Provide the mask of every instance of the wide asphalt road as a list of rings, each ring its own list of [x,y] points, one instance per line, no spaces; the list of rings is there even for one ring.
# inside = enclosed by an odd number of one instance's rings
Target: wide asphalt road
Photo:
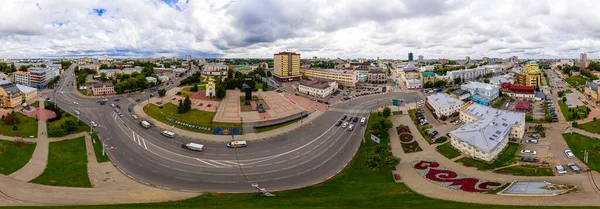
[[[99,105],[94,98],[84,98],[70,86],[66,86],[67,83],[73,84],[75,79],[72,73],[74,65],[64,73],[54,97],[60,107],[71,114],[78,108],[81,113],[80,118],[87,123],[94,121],[100,125],[94,128],[105,140],[105,145],[114,163],[127,174],[136,179],[153,185],[172,189],[209,192],[251,192],[257,190],[250,186],[250,182],[256,183],[270,191],[290,189],[308,186],[321,182],[339,173],[352,158],[362,141],[365,126],[355,123],[356,128],[352,131],[333,125],[344,115],[356,117],[368,117],[370,110],[389,104],[392,97],[403,98],[409,101],[420,99],[416,93],[391,93],[360,98],[333,107],[344,111],[330,111],[300,128],[285,135],[262,141],[249,142],[248,147],[234,149],[228,148],[222,143],[201,143],[205,145],[203,152],[196,152],[181,148],[181,144],[196,141],[181,137],[169,138],[162,136],[158,128],[144,129],[129,114],[127,108],[134,103],[135,99],[147,99],[148,93],[132,95],[132,99],[119,96],[110,98],[106,105]],[[111,107],[111,102],[120,105],[125,117],[119,117]],[[119,98],[118,103],[113,100]]]

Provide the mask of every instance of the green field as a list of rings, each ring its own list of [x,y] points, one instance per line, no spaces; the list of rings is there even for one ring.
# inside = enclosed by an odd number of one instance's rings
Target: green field
[[[588,123],[579,124],[579,128],[591,133],[600,133],[600,118],[599,120],[587,122]]]
[[[148,105],[144,106],[144,112],[156,120],[160,121],[170,126],[174,126],[178,128],[190,131],[201,133],[213,133],[213,128],[218,127],[230,127],[237,128],[241,131],[241,123],[224,123],[212,122],[212,120],[216,114],[215,112],[211,112],[203,111],[192,109],[186,113],[182,114],[177,113],[177,106],[170,103],[162,105],[162,109],[157,106],[153,104]],[[210,131],[200,130],[176,124],[166,120],[165,117],[171,118],[181,122],[205,127],[209,127],[212,129]]]
[[[206,86],[205,84],[207,83],[200,83],[202,84],[198,84],[198,89],[199,91],[206,90]],[[193,85],[189,86],[188,86],[182,89],[182,91],[192,92],[189,90],[191,89]]]
[[[583,119],[583,118],[587,117],[586,110],[587,110],[586,106],[579,106],[578,108],[574,107],[570,107],[572,108],[575,108],[575,111],[570,113],[569,108],[562,100],[560,100],[558,101],[560,110],[567,121],[571,121],[575,120],[574,115],[576,112],[579,116],[579,119]]]
[[[461,153],[453,147],[450,143],[448,143],[438,146],[437,147],[438,150],[440,154],[441,154],[449,159],[452,159],[457,157],[461,155]]]
[[[17,128],[17,130],[13,130],[13,125],[8,125],[4,124],[3,120],[0,120],[0,135],[8,136],[25,137],[31,137],[29,136],[37,137],[38,129],[38,124],[36,120],[36,119],[28,117],[20,113],[16,113],[16,114],[19,119],[19,123],[16,124]]]
[[[510,143],[509,144],[496,160],[490,163],[470,158],[466,157],[460,159],[455,162],[457,162],[465,164],[471,167],[474,167],[480,170],[487,170],[509,165],[514,163],[516,160],[515,155],[518,150],[520,144]]]
[[[80,187],[92,187],[88,177],[87,168],[87,158],[85,140],[84,136],[78,138],[62,141],[54,142],[50,142],[49,149],[48,162],[46,168],[42,174],[30,182],[34,183],[55,186]]]
[[[514,166],[501,169],[497,170],[497,172],[500,172],[517,176],[554,176],[554,174],[552,168],[548,167],[543,167],[528,165],[521,165],[519,166]]]
[[[565,79],[565,81],[570,85],[574,87],[576,87],[580,85],[585,85],[586,83],[586,79],[581,76],[572,76]]]
[[[28,143],[8,141],[4,140],[0,140],[0,174],[8,175],[18,170],[27,164],[33,153],[36,145],[35,143]]]
[[[98,163],[106,162],[110,161],[110,160],[105,152],[105,154],[103,157],[102,152],[102,140],[101,142],[97,134],[97,133],[94,132],[91,136],[93,141],[91,141],[96,143],[93,143],[94,150],[97,160]]]
[[[583,150],[588,151],[588,164],[590,168],[600,173],[600,140],[591,138],[577,133],[564,133],[563,136],[569,147],[577,158],[583,161]]]

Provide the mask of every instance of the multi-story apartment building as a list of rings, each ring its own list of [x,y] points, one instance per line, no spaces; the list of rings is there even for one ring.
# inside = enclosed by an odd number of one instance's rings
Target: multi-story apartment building
[[[30,77],[29,72],[23,71],[18,71],[12,74],[14,74],[14,79],[15,83],[22,84],[22,85],[31,86]]]
[[[15,79],[15,83],[32,87],[39,89],[42,89],[46,87],[47,83],[59,75],[59,69],[55,67],[47,67],[45,68],[30,68],[25,72],[21,71],[14,73]]]
[[[459,128],[449,133],[451,145],[467,156],[489,162],[494,160],[505,148],[511,139],[521,139],[525,132],[525,114],[523,113],[501,110],[473,103],[468,103],[460,113],[460,119],[466,123]]]
[[[423,84],[427,84],[429,82],[434,83],[435,81],[436,74],[435,73],[430,71],[425,71],[427,72],[422,72],[421,75],[421,79]]]
[[[208,64],[204,64],[202,67],[202,73],[203,75],[212,76],[223,76],[227,75],[227,72],[229,68],[228,65],[226,65],[219,63],[210,63]]]
[[[528,86],[540,86],[541,84],[541,73],[537,64],[533,63],[534,64],[529,64],[523,69],[521,69],[521,72],[517,74],[518,83],[521,85]]]
[[[475,102],[482,105],[489,105],[494,99],[498,98],[499,94],[499,88],[496,86],[489,84],[477,82],[469,82],[469,83],[461,85],[461,89],[469,92],[471,96],[471,101]]]
[[[454,98],[447,94],[443,93],[436,94],[430,95],[426,97],[426,106],[432,111],[433,115],[437,118],[444,119],[449,116],[456,115],[461,109],[465,103],[458,99]]]
[[[306,81],[299,84],[298,89],[299,93],[303,93],[319,98],[324,98],[332,94],[338,87],[338,85],[336,81],[327,81],[313,80],[311,81]]]
[[[19,90],[15,84],[7,81],[1,81],[0,84],[0,107],[7,108],[12,108],[20,106],[23,102],[23,99],[21,91]]]
[[[301,71],[303,75],[309,78],[318,79],[322,79],[334,81],[338,82],[340,85],[353,87],[358,82],[359,76],[358,71],[348,70],[322,69],[314,68],[302,68]]]
[[[111,83],[105,83],[100,82],[92,84],[92,92],[94,96],[103,95],[108,95],[115,94],[114,87],[115,86]]]
[[[490,68],[483,66],[484,67],[479,67],[471,69],[467,69],[452,71],[447,72],[447,75],[451,77],[449,78],[453,80],[456,78],[460,77],[463,81],[467,81],[476,79],[483,76],[488,73],[493,73],[496,71],[492,68]]]
[[[273,70],[274,78],[279,81],[284,82],[299,80],[301,79],[300,70],[300,54],[292,52],[281,52],[274,55],[274,66]]]
[[[28,86],[17,84],[16,85],[17,87],[22,94],[23,100],[27,102],[35,102],[37,98],[38,94],[38,90],[35,88],[30,87]]]

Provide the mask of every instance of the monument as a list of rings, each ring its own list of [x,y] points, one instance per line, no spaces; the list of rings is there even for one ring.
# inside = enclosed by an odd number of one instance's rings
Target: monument
[[[208,84],[206,84],[206,88],[205,92],[207,97],[212,97],[216,96],[216,88],[214,83],[212,77],[209,77],[208,80]]]
[[[251,101],[252,99],[252,88],[248,85],[245,83],[242,86],[243,90],[245,93],[245,100],[247,101]]]

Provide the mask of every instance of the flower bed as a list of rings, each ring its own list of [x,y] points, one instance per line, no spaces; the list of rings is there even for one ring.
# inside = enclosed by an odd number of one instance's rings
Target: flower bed
[[[409,133],[401,133],[399,136],[400,141],[403,142],[412,142],[413,140],[413,136]]]
[[[503,183],[494,182],[472,178],[467,177],[447,169],[436,162],[430,161],[416,161],[412,163],[413,167],[424,177],[428,180],[441,186],[457,190],[460,190],[468,192],[481,193],[485,193],[492,192],[506,184]]]

